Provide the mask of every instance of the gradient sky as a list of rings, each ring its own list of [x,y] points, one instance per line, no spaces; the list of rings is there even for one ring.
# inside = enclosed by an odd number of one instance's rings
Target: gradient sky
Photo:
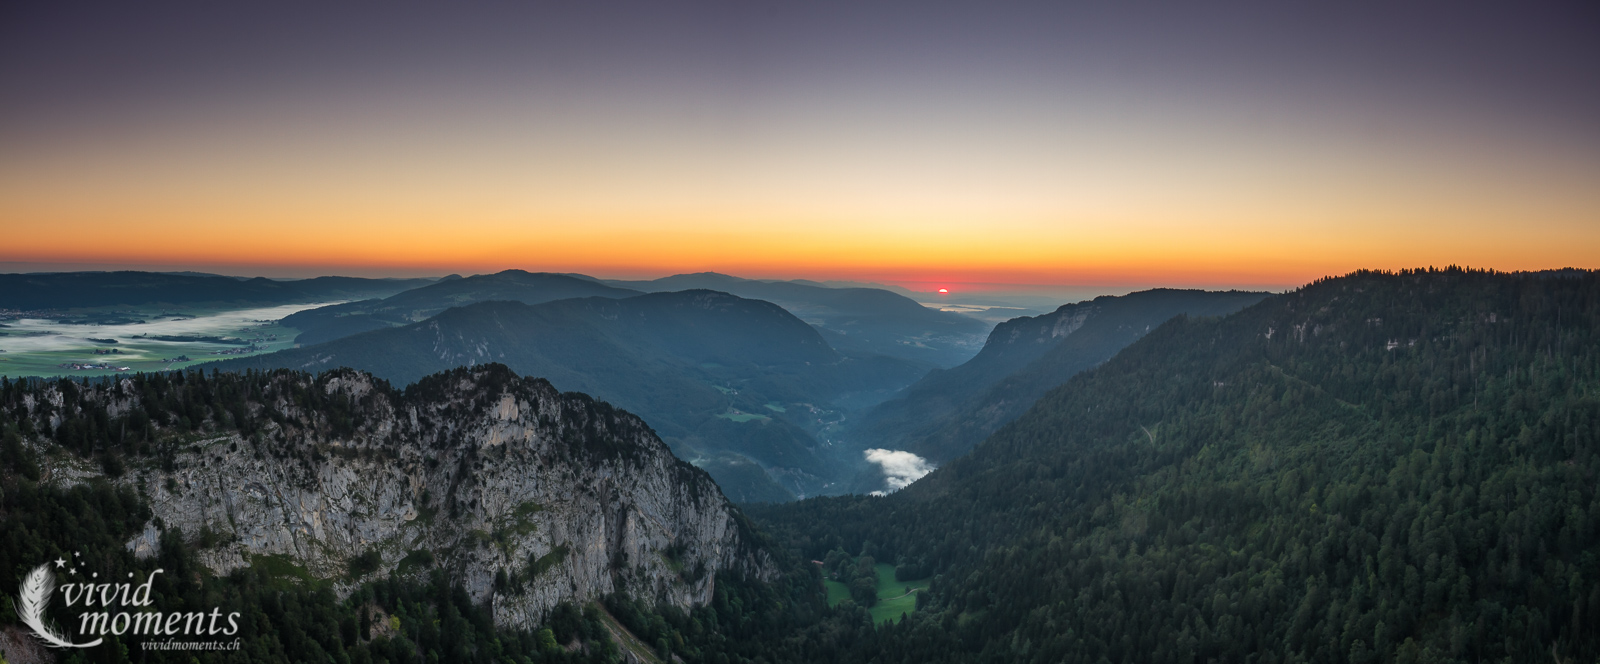
[[[889,3],[763,2],[687,3],[141,2],[5,4],[0,10],[0,265],[132,265],[276,275],[483,272],[511,267],[629,277],[712,270],[754,277],[869,279],[902,283],[1290,285],[1354,269],[1456,264],[1505,269],[1600,266],[1600,17],[1595,3]]]

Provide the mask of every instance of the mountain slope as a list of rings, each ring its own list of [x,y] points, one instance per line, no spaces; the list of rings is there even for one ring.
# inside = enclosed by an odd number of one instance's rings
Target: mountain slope
[[[970,358],[989,325],[969,317],[930,309],[903,295],[882,289],[858,287],[832,288],[808,283],[752,280],[711,272],[676,275],[650,281],[628,281],[610,280],[606,283],[633,289],[656,292],[690,289],[708,289],[776,303],[822,331],[831,346],[841,351],[879,354],[944,367],[952,366]]]
[[[396,294],[383,299],[345,303],[300,312],[284,318],[283,325],[302,331],[296,342],[302,345],[312,345],[360,333],[424,320],[448,308],[486,301],[513,301],[536,304],[563,299],[586,297],[620,298],[638,295],[639,291],[610,287],[590,279],[552,273],[530,273],[520,270],[506,270],[499,273],[443,280]]]
[[[211,275],[188,275],[130,271],[27,274],[0,274],[0,309],[38,310],[112,306],[217,304],[260,305],[282,304],[384,296],[432,283],[432,279],[369,279],[346,277],[322,277],[298,280],[244,279]]]
[[[84,455],[113,446],[128,458],[112,479],[149,497],[151,519],[128,546],[140,557],[159,555],[162,529],[204,534],[200,561],[218,575],[280,558],[313,577],[361,579],[438,563],[476,604],[488,604],[500,626],[533,627],[560,602],[584,603],[614,592],[684,609],[709,603],[718,572],[765,575],[769,565],[736,512],[705,473],[675,458],[639,419],[582,395],[557,393],[546,380],[520,379],[502,365],[487,365],[429,376],[400,393],[362,373],[345,369],[314,376],[298,373],[144,376],[85,387],[68,382],[4,390],[9,430],[56,431],[55,441],[35,438],[47,481],[65,486],[94,480],[101,472],[79,455],[52,453],[51,441]]]
[[[504,363],[520,374],[546,378],[562,389],[586,393],[642,415],[681,455],[716,470],[736,466],[739,457],[748,457],[766,470],[758,477],[748,473],[718,476],[735,500],[787,500],[794,494],[811,494],[833,480],[836,469],[808,430],[812,411],[827,414],[830,400],[852,393],[889,392],[915,378],[916,366],[844,357],[829,347],[815,330],[774,304],[705,290],[643,295],[627,299],[583,298],[531,306],[514,302],[487,302],[451,309],[421,323],[364,333],[311,347],[216,363],[220,370],[290,368],[314,371],[348,365],[401,384],[452,367],[491,362]],[[710,463],[729,454],[724,463]]]
[[[895,397],[863,415],[847,437],[859,448],[905,449],[940,463],[965,453],[1000,426],[1022,414],[1041,395],[1083,370],[1097,365],[1165,321],[1177,315],[1210,316],[1229,314],[1264,298],[1264,293],[1158,289],[1121,296],[1103,296],[1087,302],[1064,305],[1048,315],[1016,318],[996,327],[979,355],[956,368],[932,372]]]
[[[1593,661],[1600,653],[1593,617],[1600,614],[1600,453],[1600,273],[1499,274],[1453,270],[1358,274],[1318,282],[1222,319],[1173,319],[1099,367],[1074,377],[963,457],[889,498],[821,499],[759,511],[809,560],[836,546],[937,571],[924,607],[889,637],[863,647],[857,661],[1361,661]]]

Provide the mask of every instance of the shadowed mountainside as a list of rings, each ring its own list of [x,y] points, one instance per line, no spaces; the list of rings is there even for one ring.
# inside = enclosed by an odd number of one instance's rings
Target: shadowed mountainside
[[[1013,319],[996,327],[979,355],[958,367],[930,373],[892,399],[865,413],[845,437],[857,448],[905,449],[939,463],[963,454],[1002,425],[1021,415],[1041,395],[1081,371],[1102,363],[1174,315],[1211,316],[1230,314],[1267,296],[1263,293],[1157,289],[1120,296],[1103,296],[1090,301],[1065,305],[1048,314]]]
[[[708,289],[776,303],[822,331],[829,344],[841,351],[875,353],[924,363],[929,366],[950,367],[967,360],[979,347],[989,324],[963,315],[930,309],[903,295],[880,288],[854,287],[828,287],[810,282],[750,280],[723,274],[707,272],[677,275],[650,281],[630,281],[608,280],[608,284],[652,292],[692,289]]]
[[[887,394],[914,379],[921,369],[908,362],[881,357],[856,357],[834,351],[815,330],[775,304],[709,291],[646,294],[626,299],[590,298],[561,300],[532,306],[516,302],[485,302],[447,310],[423,322],[364,333],[318,345],[216,363],[220,370],[287,368],[315,371],[347,365],[402,384],[451,367],[501,362],[522,375],[544,377],[562,389],[589,394],[642,415],[682,457],[710,468],[734,500],[780,500],[816,493],[835,480],[840,467],[813,435],[841,416],[831,403]],[[751,461],[765,472],[747,472]]]
[[[1600,651],[1592,617],[1600,614],[1600,453],[1600,274],[1583,271],[1509,274],[1453,269],[1357,274],[1317,282],[1223,318],[1177,318],[1160,326],[1104,364],[1070,379],[964,456],[888,498],[824,498],[753,510],[806,560],[821,559],[830,550],[861,551],[935,577],[917,612],[887,636],[855,643],[840,661],[917,662],[998,661],[1195,661],[1366,662],[1593,661]]]
[[[383,299],[352,302],[299,312],[285,318],[282,325],[301,330],[296,342],[304,346],[325,342],[359,333],[421,321],[449,308],[485,301],[513,301],[532,304],[579,297],[599,297],[620,298],[638,295],[639,291],[610,287],[590,279],[551,273],[531,273],[520,270],[506,270],[498,273],[460,278],[451,278],[396,294]]]

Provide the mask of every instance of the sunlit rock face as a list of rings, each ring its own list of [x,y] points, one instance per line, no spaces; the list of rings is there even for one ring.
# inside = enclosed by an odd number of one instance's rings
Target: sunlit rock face
[[[731,571],[770,576],[770,558],[752,546],[744,522],[706,473],[676,458],[641,419],[579,394],[559,394],[544,380],[519,378],[495,364],[437,374],[398,394],[363,373],[345,370],[312,377],[284,372],[247,404],[260,430],[196,436],[166,462],[136,462],[119,481],[139,487],[151,502],[155,518],[128,546],[141,556],[157,553],[160,528],[180,528],[191,539],[206,528],[217,543],[201,552],[201,561],[218,573],[264,560],[281,568],[289,561],[315,576],[337,580],[344,589],[387,572],[425,573],[430,566],[441,566],[479,602],[492,599],[498,624],[530,627],[561,601],[587,601],[613,591],[685,608],[710,601],[716,574]],[[63,467],[57,476],[83,478],[84,472]]]

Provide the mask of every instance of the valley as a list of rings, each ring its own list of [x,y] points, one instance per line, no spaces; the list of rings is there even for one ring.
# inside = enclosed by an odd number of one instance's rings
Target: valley
[[[312,303],[252,308],[181,308],[78,310],[59,314],[57,318],[31,318],[21,313],[0,323],[0,376],[106,376],[120,373],[176,370],[234,356],[268,353],[293,347],[298,330],[282,324],[283,317],[330,303]]]
[[[790,2],[82,2],[10,2],[0,14],[0,632],[1,664],[1600,664],[1600,3]]]
[[[429,631],[427,615],[454,616],[516,639],[525,655],[700,661],[965,661],[982,656],[1076,661],[1135,658],[1129,643],[1157,643],[1136,657],[1166,662],[1249,651],[1263,661],[1338,661],[1385,651],[1398,658],[1523,657],[1555,648],[1580,655],[1600,646],[1578,623],[1598,605],[1596,492],[1594,331],[1600,327],[1600,280],[1593,272],[1499,273],[1453,269],[1355,273],[1280,294],[1155,290],[1095,299],[997,325],[978,355],[954,367],[930,370],[909,358],[836,350],[820,330],[773,303],[703,289],[526,302],[488,300],[310,346],[221,360],[184,370],[0,381],[0,501],[18,513],[0,555],[18,564],[77,537],[115,569],[204,569],[210,593],[329,593],[312,601],[355,622],[379,607],[408,642],[484,653],[481,641]],[[95,335],[140,328],[147,337],[217,337],[217,321],[187,317],[174,321],[93,323]],[[70,503],[103,521],[89,530],[37,510]],[[201,592],[188,582],[163,586],[164,598]],[[376,637],[351,641],[367,653],[391,647]],[[213,315],[218,322],[283,308]]]

